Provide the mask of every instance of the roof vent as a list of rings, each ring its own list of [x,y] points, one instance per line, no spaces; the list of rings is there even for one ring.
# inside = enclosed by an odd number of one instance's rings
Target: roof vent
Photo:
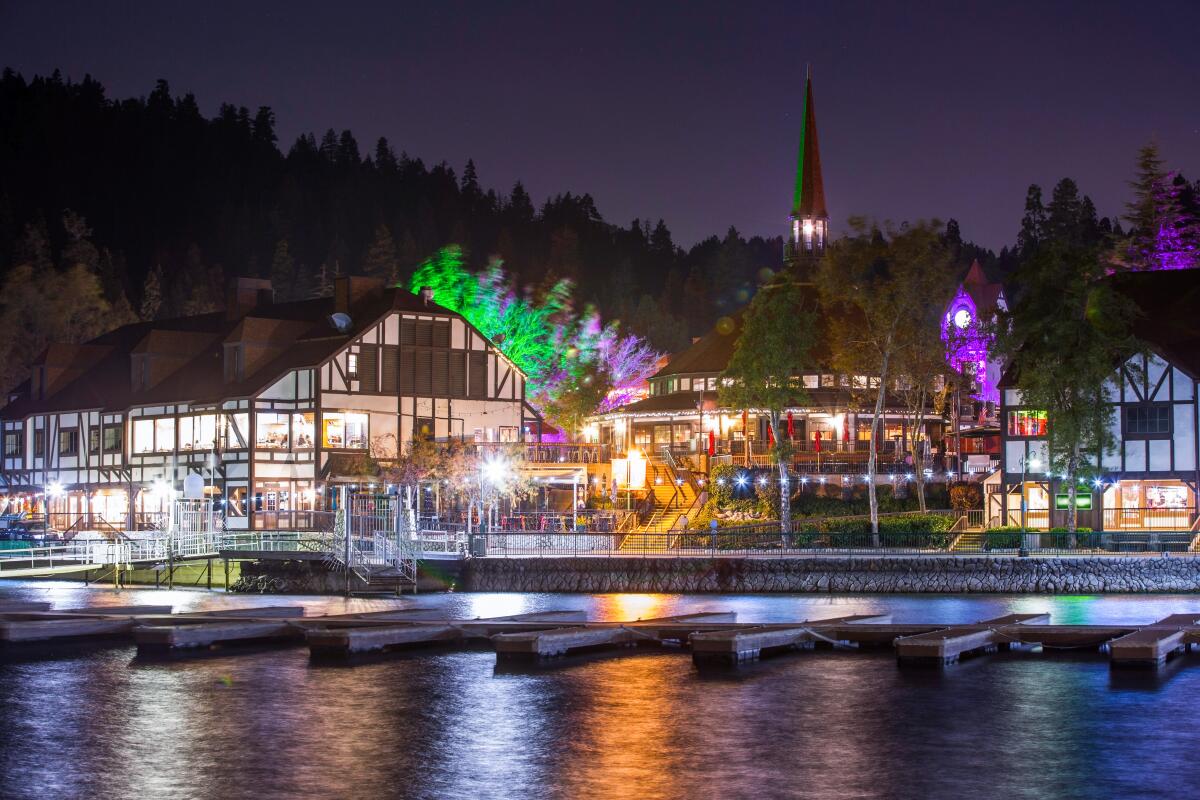
[[[424,304],[427,306],[433,302],[434,296],[433,288],[429,286],[422,286],[419,291],[419,295]]]
[[[348,332],[352,325],[352,319],[348,314],[341,312],[335,312],[328,317],[330,323],[338,332],[343,333]]]

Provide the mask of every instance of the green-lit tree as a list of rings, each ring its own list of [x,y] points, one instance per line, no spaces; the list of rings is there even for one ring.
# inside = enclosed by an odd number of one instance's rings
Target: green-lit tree
[[[775,443],[771,451],[779,472],[781,532],[785,535],[791,533],[789,471],[792,451],[791,442],[784,427],[784,412],[789,406],[805,404],[806,396],[800,377],[811,364],[814,341],[816,334],[816,299],[812,291],[783,274],[759,290],[744,313],[743,327],[719,389],[720,404],[727,407],[760,409],[767,412]]]

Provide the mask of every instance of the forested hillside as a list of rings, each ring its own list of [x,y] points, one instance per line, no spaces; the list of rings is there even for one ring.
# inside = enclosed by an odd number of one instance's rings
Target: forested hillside
[[[36,275],[55,263],[62,272],[82,261],[99,279],[105,303],[119,316],[163,317],[219,305],[225,280],[234,274],[271,277],[283,295],[303,296],[326,291],[336,274],[369,274],[404,282],[418,263],[445,244],[461,244],[469,268],[480,269],[497,257],[522,285],[537,290],[565,277],[576,283],[576,300],[598,304],[606,320],[618,319],[662,350],[673,351],[749,298],[761,269],[780,265],[782,239],[745,238],[732,228],[683,251],[662,220],[607,221],[589,195],[565,190],[545,200],[532,198],[522,185],[489,188],[470,160],[459,169],[445,163],[429,165],[386,139],[361,144],[349,130],[304,135],[289,144],[277,141],[272,111],[225,105],[209,119],[191,94],[175,95],[162,80],[143,98],[111,99],[97,80],[68,81],[57,74],[28,80],[8,69],[0,79],[0,269],[6,274],[27,263]]]

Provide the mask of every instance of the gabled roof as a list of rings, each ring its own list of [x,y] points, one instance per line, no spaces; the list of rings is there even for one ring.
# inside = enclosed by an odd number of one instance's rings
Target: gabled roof
[[[348,310],[353,324],[344,332],[337,331],[327,319],[336,310],[333,297],[282,303],[262,303],[251,308],[243,318],[231,319],[223,312],[126,325],[99,336],[87,344],[105,347],[94,350],[101,354],[82,373],[43,400],[29,397],[27,383],[17,388],[26,392],[0,411],[5,419],[19,419],[31,414],[80,410],[123,411],[131,407],[182,403],[203,404],[258,394],[292,369],[317,367],[392,311],[461,317],[453,311],[398,288],[375,291],[355,301]],[[133,391],[129,357],[136,352],[158,351],[161,346],[174,354],[185,350],[187,360],[159,383],[145,390]],[[238,382],[224,381],[224,342],[245,341],[271,344],[279,352]]]
[[[828,218],[827,214],[823,185],[813,98],[811,72],[806,79],[806,88],[802,111],[801,133],[792,214],[796,217]]]
[[[668,362],[651,377],[652,379],[666,376],[699,373],[718,373],[724,371],[732,357],[738,339],[742,331],[745,308],[726,318],[713,329],[684,350],[670,358]]]
[[[997,310],[1000,299],[1004,295],[1003,284],[989,281],[978,260],[974,260],[962,282],[962,289],[970,296],[976,307],[976,313],[982,317],[991,314]]]

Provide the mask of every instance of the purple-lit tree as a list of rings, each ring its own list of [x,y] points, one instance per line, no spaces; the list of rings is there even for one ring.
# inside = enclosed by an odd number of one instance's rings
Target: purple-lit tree
[[[1126,218],[1131,224],[1130,236],[1117,253],[1118,264],[1124,268],[1139,271],[1185,269],[1200,266],[1200,221],[1183,209],[1176,172],[1165,170],[1156,144],[1150,143],[1139,151],[1136,179],[1131,182],[1135,196],[1127,206]]]

